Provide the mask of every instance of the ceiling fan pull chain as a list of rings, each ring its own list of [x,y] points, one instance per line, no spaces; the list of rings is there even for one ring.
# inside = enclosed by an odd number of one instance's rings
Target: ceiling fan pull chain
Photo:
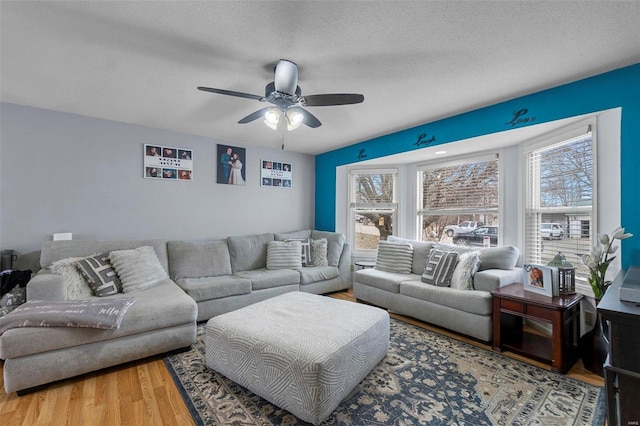
[[[284,141],[285,131],[283,127],[282,129],[281,146],[281,150],[284,150]]]

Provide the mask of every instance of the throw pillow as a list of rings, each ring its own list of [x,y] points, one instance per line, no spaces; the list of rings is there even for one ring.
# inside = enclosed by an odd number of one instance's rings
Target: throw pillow
[[[413,245],[407,242],[393,241],[395,242],[380,240],[378,245],[375,269],[393,273],[408,274],[412,273],[413,255]]]
[[[92,289],[96,296],[101,297],[116,294],[121,291],[121,284],[115,270],[111,264],[108,254],[104,253],[93,257],[86,258],[77,262],[77,267],[81,274]]]
[[[77,268],[77,262],[86,258],[84,257],[70,257],[53,262],[50,267],[50,270],[61,275],[67,284],[67,300],[73,300],[82,299],[93,296],[93,291]]]
[[[338,266],[345,242],[345,238],[344,234],[335,232],[325,231],[321,231],[313,230],[311,234],[311,238],[315,240],[318,239],[327,239],[327,257],[329,266]]]
[[[480,263],[478,252],[474,252],[465,253],[460,255],[452,275],[450,287],[455,289],[466,290],[473,290],[473,277],[478,270]]]
[[[432,249],[424,271],[421,278],[424,283],[445,287],[450,286],[452,275],[456,265],[459,254],[456,252],[444,252],[440,250]]]
[[[267,253],[266,268],[271,270],[276,269],[293,269],[302,267],[301,258],[301,245],[300,241],[270,241],[267,246]]]
[[[387,241],[394,242],[402,242],[411,244],[413,247],[413,263],[412,272],[418,275],[422,274],[423,271],[429,256],[429,253],[433,245],[433,242],[425,242],[413,240],[410,240],[394,236],[388,236]]]
[[[328,250],[328,241],[324,238],[319,239],[310,241],[311,249],[311,266],[328,266],[329,264],[327,256]]]
[[[117,250],[109,253],[109,257],[114,268],[122,284],[122,293],[129,293],[142,290],[153,286],[168,278],[168,276],[161,264],[153,248],[149,246],[144,246],[130,250]]]

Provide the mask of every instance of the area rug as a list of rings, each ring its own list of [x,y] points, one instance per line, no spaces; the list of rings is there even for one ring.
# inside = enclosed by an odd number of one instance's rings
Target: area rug
[[[603,425],[605,416],[604,389],[512,359],[498,353],[483,349],[392,318],[391,325],[390,348],[387,356],[352,392],[322,425],[582,425]],[[206,367],[205,360],[205,322],[198,325],[198,340],[190,351],[166,357],[165,362],[197,425],[303,425],[308,424]]]

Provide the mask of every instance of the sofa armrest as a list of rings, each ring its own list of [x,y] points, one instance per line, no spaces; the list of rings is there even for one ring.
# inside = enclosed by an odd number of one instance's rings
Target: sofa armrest
[[[350,243],[345,242],[343,246],[343,250],[341,254],[338,266],[339,274],[339,280],[340,284],[345,284],[351,282],[351,258]]]
[[[43,269],[31,279],[27,285],[27,300],[67,300],[67,284],[61,275],[54,273],[47,269]]]
[[[474,289],[477,290],[491,291],[497,288],[513,283],[522,282],[522,275],[523,273],[521,268],[516,268],[512,270],[492,269],[477,272],[474,276]]]

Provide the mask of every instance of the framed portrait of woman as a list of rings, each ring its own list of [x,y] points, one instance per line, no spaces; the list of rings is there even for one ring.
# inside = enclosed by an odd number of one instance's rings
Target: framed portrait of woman
[[[550,297],[552,297],[554,284],[553,275],[553,268],[544,265],[532,264],[523,264],[523,284],[524,290],[536,293]]]

